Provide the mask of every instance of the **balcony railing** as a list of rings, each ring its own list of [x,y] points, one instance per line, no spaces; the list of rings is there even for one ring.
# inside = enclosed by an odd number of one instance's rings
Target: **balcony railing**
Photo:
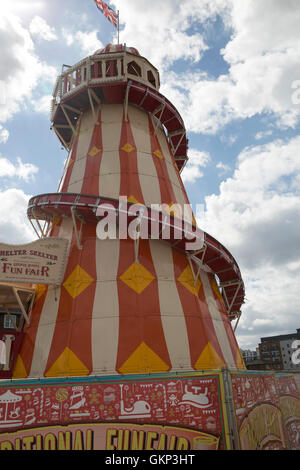
[[[60,103],[61,99],[66,97],[88,85],[95,85],[103,83],[108,83],[116,81],[125,81],[132,79],[158,91],[159,87],[159,74],[156,68],[150,64],[147,59],[132,54],[128,52],[117,52],[115,53],[94,55],[84,59],[71,67],[67,66],[67,70],[64,70],[57,80],[54,89],[51,110],[51,116],[52,118],[56,106]]]

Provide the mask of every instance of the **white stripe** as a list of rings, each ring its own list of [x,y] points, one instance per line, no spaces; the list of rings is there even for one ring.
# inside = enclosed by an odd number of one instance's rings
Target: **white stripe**
[[[104,196],[118,199],[120,190],[120,183],[121,179],[120,174],[120,162],[119,149],[122,126],[123,114],[123,105],[102,105],[101,110],[102,136],[103,150],[99,175],[99,194],[104,197]]]
[[[41,314],[34,346],[34,350],[29,377],[40,377],[44,376],[45,371],[50,351],[55,328],[60,300],[61,287],[49,286]],[[60,227],[58,236],[66,239],[71,240],[73,227],[71,219],[63,219]]]
[[[144,112],[132,106],[129,106],[128,112],[133,136],[137,150],[137,158],[138,174],[145,205],[149,206],[152,204],[161,204],[161,192],[155,165],[153,161],[149,131],[148,115]]]
[[[236,368],[235,362],[230,345],[225,326],[222,319],[221,313],[218,308],[212,289],[208,276],[204,271],[200,271],[200,276],[203,287],[206,300],[214,327],[216,335],[218,341],[225,360],[226,364],[229,368]]]
[[[96,260],[97,280],[94,301],[92,320],[92,359],[93,369],[90,375],[97,374],[116,374],[116,363],[118,350],[119,328],[119,305],[117,284],[116,280],[118,271],[120,243],[120,240],[102,240],[96,239]]]
[[[69,192],[80,193],[81,191],[87,160],[87,154],[89,150],[90,145],[96,121],[94,116],[91,110],[85,113],[82,117],[78,142],[76,157],[75,161],[73,164],[72,171],[67,190]]]
[[[164,244],[157,240],[150,240],[150,247],[154,265],[157,276],[161,317],[164,333],[173,371],[191,370],[191,363],[189,343],[185,318],[175,280],[174,275],[174,268],[172,252],[172,248]]]

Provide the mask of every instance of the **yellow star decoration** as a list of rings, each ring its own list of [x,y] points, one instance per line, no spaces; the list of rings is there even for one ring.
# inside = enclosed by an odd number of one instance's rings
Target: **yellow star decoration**
[[[194,282],[194,277],[190,266],[188,265],[181,274],[178,278],[178,281],[187,289],[193,294],[197,296],[198,296],[199,290],[201,285],[201,281],[198,277],[196,284]]]
[[[88,155],[94,157],[92,156],[96,156],[100,151],[100,149],[98,147],[94,146],[93,147],[90,151]]]
[[[121,280],[138,294],[142,293],[144,290],[155,278],[145,267],[137,263],[133,263],[120,277]]]
[[[87,272],[78,265],[77,265],[73,272],[70,275],[64,283],[63,285],[68,292],[71,296],[73,298],[74,298],[81,294],[94,280]]]
[[[134,149],[134,147],[129,143],[127,143],[120,149],[123,150],[128,153],[132,152]]]

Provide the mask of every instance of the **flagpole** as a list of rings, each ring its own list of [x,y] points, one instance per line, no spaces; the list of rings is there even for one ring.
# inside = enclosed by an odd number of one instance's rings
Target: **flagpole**
[[[119,10],[117,11],[118,17],[118,45],[119,43]]]

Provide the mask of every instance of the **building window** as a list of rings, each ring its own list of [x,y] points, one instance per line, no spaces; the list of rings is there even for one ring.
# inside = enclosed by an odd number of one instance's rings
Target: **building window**
[[[155,87],[156,87],[156,81],[154,76],[151,70],[150,69],[147,73],[147,77],[149,82]]]
[[[4,318],[4,329],[15,329],[13,322],[16,324],[16,322],[17,316],[15,315],[9,315],[11,316],[5,315]]]
[[[133,62],[128,63],[128,72],[129,74],[141,77],[141,68],[135,61],[131,61]]]

